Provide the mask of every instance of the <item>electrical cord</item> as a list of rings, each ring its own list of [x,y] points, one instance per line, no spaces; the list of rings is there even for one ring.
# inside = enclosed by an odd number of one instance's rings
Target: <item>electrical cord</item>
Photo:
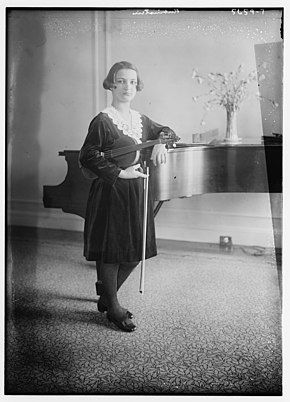
[[[240,246],[240,248],[245,254],[253,256],[264,256],[268,253],[266,253],[266,249],[265,247],[257,246],[252,246],[246,247],[244,246]]]

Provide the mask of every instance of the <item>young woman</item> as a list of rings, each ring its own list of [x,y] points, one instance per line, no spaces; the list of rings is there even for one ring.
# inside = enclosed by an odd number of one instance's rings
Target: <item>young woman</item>
[[[117,295],[119,289],[142,258],[142,240],[144,179],[146,175],[142,169],[142,157],[131,166],[123,166],[125,162],[118,162],[117,158],[104,156],[104,152],[114,149],[119,149],[119,145],[129,145],[159,138],[165,132],[175,135],[170,129],[154,122],[147,117],[131,109],[131,103],[137,92],[142,90],[143,85],[136,67],[130,63],[124,61],[113,64],[102,86],[112,92],[112,104],[96,116],[89,125],[88,133],[80,152],[79,160],[82,167],[98,176],[92,183],[88,198],[84,232],[84,255],[88,261],[96,261],[98,269],[98,274],[102,289],[98,292],[101,296],[98,303],[98,309],[102,312],[107,311],[107,318],[121,329],[128,332],[134,331],[136,327],[132,320],[133,314],[120,305]],[[155,256],[157,252],[156,247],[152,197],[149,187],[149,194],[146,251],[146,259]],[[154,164],[166,163],[166,148],[164,144],[158,144],[153,147],[151,158]]]

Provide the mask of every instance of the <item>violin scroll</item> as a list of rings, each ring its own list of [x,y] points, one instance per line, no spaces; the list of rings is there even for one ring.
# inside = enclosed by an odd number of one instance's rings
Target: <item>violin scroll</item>
[[[162,131],[161,131],[159,139],[160,139],[161,143],[166,144],[167,148],[170,148],[174,147],[176,142],[178,142],[181,138],[178,136],[176,134],[173,130],[168,127],[163,127]]]

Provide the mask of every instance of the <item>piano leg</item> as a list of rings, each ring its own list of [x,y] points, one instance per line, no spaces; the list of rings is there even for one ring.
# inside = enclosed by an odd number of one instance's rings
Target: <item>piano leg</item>
[[[165,201],[158,201],[158,203],[156,207],[154,209],[153,215],[154,213],[154,218],[155,218],[160,209],[164,202]]]

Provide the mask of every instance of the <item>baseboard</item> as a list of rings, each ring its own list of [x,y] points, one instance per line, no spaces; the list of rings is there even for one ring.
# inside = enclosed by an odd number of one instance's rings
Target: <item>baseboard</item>
[[[274,247],[274,238],[272,225],[272,221],[270,217],[258,217],[216,212],[203,211],[186,208],[182,209],[167,208],[161,209],[155,220],[157,238],[170,240],[196,242],[213,243],[218,243],[221,235],[232,237],[233,244],[251,245],[256,245],[264,247]],[[59,209],[44,208],[43,204],[39,201],[21,200],[15,200],[10,203],[8,211],[8,224],[14,226],[21,226],[76,231],[83,231],[84,223],[84,219],[76,215],[66,213]],[[280,245],[276,243],[276,247],[280,247]],[[275,237],[279,238],[279,234]]]
[[[222,256],[228,258],[235,258],[246,254],[255,257],[256,255],[268,257],[276,258],[277,265],[277,269],[281,271],[282,263],[282,250],[264,247],[260,248],[243,245],[234,245],[230,250],[226,250],[220,247],[219,243],[200,242],[175,240],[169,239],[157,239],[157,245],[158,255],[164,254],[169,255],[196,256],[197,253],[206,255],[210,254],[218,257]],[[7,232],[8,241],[12,243],[17,244],[24,241],[27,242],[56,243],[64,246],[71,245],[78,247],[81,255],[82,255],[83,245],[83,233],[78,231],[42,228],[19,226],[9,226]]]
[[[271,216],[258,216],[242,213],[240,214],[227,212],[204,211],[198,210],[174,208],[169,207],[160,211],[156,218],[156,232],[158,238],[186,241],[199,242],[219,243],[220,236],[231,236],[234,244],[247,245],[251,246],[254,245],[273,248],[275,243],[274,240],[273,226]],[[281,231],[275,234],[276,247],[281,247]]]
[[[84,219],[76,215],[63,212],[61,209],[49,208],[44,208],[42,202],[37,201],[17,200],[12,201],[8,210],[8,223],[12,226],[21,226],[54,229],[77,231],[82,231],[84,226]]]
[[[189,229],[183,226],[181,227],[161,225],[156,225],[156,234],[157,238],[162,239],[183,241],[213,243],[219,243],[220,236],[231,236],[234,245],[242,245],[267,247],[274,248],[274,243],[273,233],[271,230],[267,231],[261,230],[247,229],[239,227],[234,228],[229,226],[217,227],[208,227]]]

